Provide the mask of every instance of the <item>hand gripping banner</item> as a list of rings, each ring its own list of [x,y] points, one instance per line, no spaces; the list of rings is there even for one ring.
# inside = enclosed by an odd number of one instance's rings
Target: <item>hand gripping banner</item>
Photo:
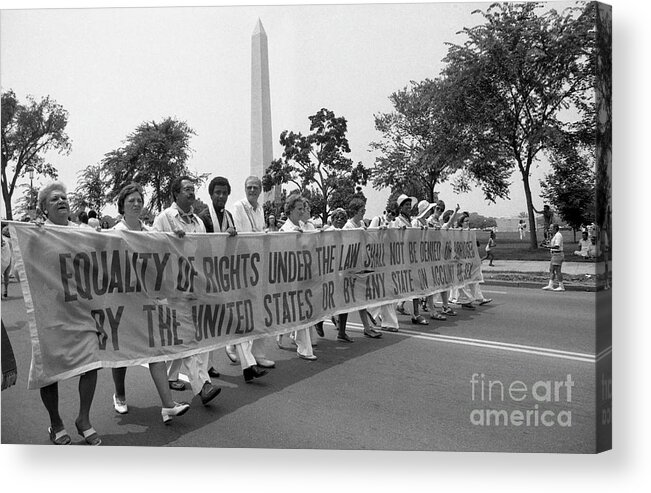
[[[179,358],[251,339],[307,327],[337,314],[435,293],[482,280],[474,232],[409,229],[367,230],[335,230],[320,232],[253,234],[190,234],[183,238],[161,232],[95,231],[91,229],[43,226],[11,222],[11,231],[27,312],[32,345],[32,360],[28,388],[36,388],[100,367],[118,367]]]

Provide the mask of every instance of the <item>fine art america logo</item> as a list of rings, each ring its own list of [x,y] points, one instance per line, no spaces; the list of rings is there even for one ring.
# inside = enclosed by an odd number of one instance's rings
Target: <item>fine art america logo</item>
[[[476,426],[497,426],[534,427],[543,426],[550,427],[555,426],[572,427],[572,410],[562,409],[565,403],[570,404],[572,400],[572,388],[575,383],[569,373],[564,380],[541,380],[528,384],[520,380],[505,382],[498,380],[488,380],[484,374],[474,373],[470,380],[472,402],[474,407],[470,413],[470,422]]]

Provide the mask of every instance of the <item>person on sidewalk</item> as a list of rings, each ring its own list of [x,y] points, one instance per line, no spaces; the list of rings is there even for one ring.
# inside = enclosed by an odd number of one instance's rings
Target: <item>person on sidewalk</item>
[[[487,244],[485,248],[486,256],[481,259],[482,261],[488,259],[489,259],[489,266],[494,266],[493,262],[494,258],[494,250],[496,246],[496,236],[495,231],[491,230],[489,238]]]
[[[206,233],[204,224],[193,211],[193,205],[195,201],[195,182],[190,176],[181,176],[173,181],[171,187],[172,205],[157,215],[153,224],[154,231],[171,232],[180,238],[184,237],[188,233]],[[171,361],[168,367],[168,374],[169,386],[174,390],[182,390],[186,387],[178,379],[182,364],[186,367],[193,393],[199,397],[205,406],[221,392],[221,388],[212,385],[208,371],[209,353],[201,353]]]
[[[231,236],[235,236],[237,231],[233,217],[229,211],[224,208],[231,192],[231,187],[227,178],[221,176],[217,176],[212,179],[208,187],[208,191],[211,199],[207,208],[202,211],[199,217],[204,224],[207,233],[227,233]],[[246,383],[252,382],[253,378],[259,378],[269,373],[257,365],[257,362],[249,350],[240,353],[240,360],[243,376]],[[216,351],[209,352],[209,366],[208,373],[210,377],[219,378],[219,373],[216,368]],[[249,347],[248,342],[244,343]]]
[[[561,269],[564,258],[563,245],[563,238],[558,224],[554,224],[552,227],[553,236],[549,246],[551,256],[550,267],[550,279],[548,285],[542,288],[543,290],[564,291],[563,278]],[[558,283],[555,287],[554,283],[555,278]]]

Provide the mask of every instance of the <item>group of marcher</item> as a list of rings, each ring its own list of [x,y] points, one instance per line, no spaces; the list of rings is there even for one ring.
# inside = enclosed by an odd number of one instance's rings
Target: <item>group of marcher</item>
[[[252,175],[245,180],[245,197],[225,209],[231,190],[230,181],[220,176],[213,178],[208,187],[210,198],[207,208],[198,214],[194,214],[195,182],[189,175],[175,179],[171,187],[172,205],[157,215],[151,226],[141,220],[145,199],[143,189],[136,183],[125,186],[118,195],[117,204],[120,219],[111,229],[147,232],[152,231],[169,232],[180,238],[192,233],[226,233],[233,236],[239,233],[302,232],[317,229],[313,223],[309,201],[298,192],[290,193],[285,202],[283,216],[279,222],[274,216],[265,217],[259,198],[262,191],[261,179]],[[190,403],[174,401],[172,391],[186,390],[186,381],[203,405],[208,405],[222,390],[210,380],[220,377],[215,350],[174,360],[148,363],[149,371],[161,401],[161,418],[165,424],[189,411]],[[370,221],[370,228],[469,229],[469,213],[446,209],[443,200],[432,203],[403,195],[380,215]],[[449,304],[457,303],[464,308],[474,310],[474,302],[482,305],[492,301],[482,295],[479,283],[475,282],[459,288],[412,301],[411,322],[420,325],[429,324],[420,311],[429,311],[431,319],[442,320],[457,314]],[[233,364],[240,364],[245,383],[264,376],[277,364],[266,355],[267,336],[225,347],[226,355]],[[72,222],[65,186],[58,181],[42,187],[38,196],[38,205],[46,220],[36,223],[42,226],[85,227],[85,223]],[[80,436],[90,445],[100,445],[101,438],[90,422],[90,413],[97,382],[97,369],[79,375],[79,411],[75,420],[75,426]],[[388,303],[374,308],[356,310],[362,323],[364,336],[373,339],[382,337],[381,331],[398,332],[398,313],[408,313],[403,304]],[[56,446],[72,443],[59,411],[59,388],[56,382],[40,388],[41,399],[49,416],[48,436]],[[317,360],[313,350],[319,337],[324,337],[323,321],[313,326],[275,337],[280,349],[294,349],[284,343],[287,336],[300,359]],[[353,197],[347,210],[340,208],[333,211],[328,222],[318,229],[366,229],[365,215],[366,207],[365,198]],[[112,401],[115,412],[122,414],[129,412],[126,383],[127,366],[111,369],[114,386]],[[344,313],[331,318],[337,330],[337,341],[349,343],[355,342],[346,332],[349,313]],[[7,387],[15,382],[15,365],[13,374],[8,373]],[[439,311],[435,304],[436,295],[441,299],[442,307]],[[3,389],[6,384],[3,365]],[[102,232],[101,224],[93,228]],[[415,207],[418,214],[411,215]],[[3,340],[6,334],[3,325]]]

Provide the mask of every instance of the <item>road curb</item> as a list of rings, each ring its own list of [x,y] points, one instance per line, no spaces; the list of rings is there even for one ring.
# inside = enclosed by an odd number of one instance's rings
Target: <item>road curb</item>
[[[541,283],[533,282],[527,282],[496,280],[484,279],[484,284],[488,285],[510,287],[525,288],[540,289],[543,287]],[[574,291],[595,292],[599,289],[595,286],[564,284],[565,290],[568,291]]]

